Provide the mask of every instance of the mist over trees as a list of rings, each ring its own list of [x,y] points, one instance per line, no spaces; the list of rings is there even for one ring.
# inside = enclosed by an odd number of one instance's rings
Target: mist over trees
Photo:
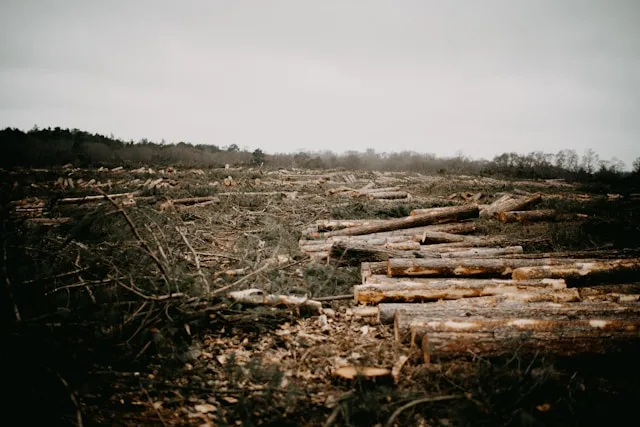
[[[369,148],[365,152],[349,151],[339,154],[328,151],[268,154],[258,148],[251,152],[232,144],[227,147],[205,144],[153,142],[146,139],[138,141],[124,141],[113,136],[94,134],[76,129],[48,128],[41,129],[36,127],[26,132],[12,127],[0,131],[0,167],[43,167],[70,164],[81,167],[116,166],[169,165],[179,167],[221,167],[227,164],[259,167],[266,165],[272,168],[293,167],[314,169],[325,168],[342,168],[356,170],[405,171],[433,174],[454,174],[477,175],[537,179],[561,178],[566,179],[579,179],[600,178],[613,179],[633,174],[640,175],[640,157],[632,163],[632,172],[626,172],[624,163],[616,158],[604,160],[594,151],[590,149],[580,154],[573,150],[563,149],[554,154],[535,151],[525,154],[511,152],[498,155],[491,160],[473,159],[459,152],[454,157],[437,157],[432,154],[407,151],[391,153],[381,153]]]

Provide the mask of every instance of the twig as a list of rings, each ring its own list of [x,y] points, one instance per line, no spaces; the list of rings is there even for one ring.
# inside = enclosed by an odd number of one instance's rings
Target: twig
[[[167,271],[165,267],[152,250],[148,243],[142,238],[133,222],[130,217],[121,205],[120,205],[106,193],[101,189],[97,187],[93,187],[96,191],[102,194],[102,196],[108,200],[121,212],[129,226],[140,243],[159,268],[163,276],[165,282],[169,290],[169,295],[172,292],[170,282]]]
[[[154,404],[149,394],[146,389],[142,386],[142,382],[140,382],[140,386],[143,392],[146,396],[151,406],[155,411],[162,425],[166,427],[167,425],[160,412],[156,406]]]
[[[55,375],[67,390],[69,393],[70,399],[74,405],[76,409],[76,427],[83,427],[83,420],[80,405],[75,393],[71,388],[67,381],[58,373],[54,373],[50,368],[46,368],[50,373]]]
[[[404,405],[397,409],[391,416],[387,422],[384,427],[392,427],[395,420],[403,411],[417,405],[424,403],[443,401],[464,398],[464,395],[446,395],[442,396],[428,397],[415,400]]]
[[[23,282],[23,284],[28,284],[37,282],[43,280],[52,280],[61,278],[74,275],[88,270],[88,266],[83,268],[79,268],[73,271],[68,272],[59,274],[52,276],[45,277],[28,280]]]
[[[49,295],[53,293],[57,292],[61,290],[65,290],[80,287],[85,287],[96,285],[105,284],[113,282],[118,279],[103,279],[105,280],[86,281],[82,280],[81,282],[63,286],[55,288],[47,292],[43,295]]]
[[[332,412],[323,425],[323,427],[330,427],[334,424],[337,419],[341,409],[341,405],[337,404],[333,411]]]
[[[180,228],[176,226],[175,229],[180,235],[187,246],[193,254],[197,270],[205,286],[204,291],[205,295],[208,295],[210,292],[210,285],[206,277],[201,268],[200,264],[200,260],[196,252],[188,240],[186,236]]]
[[[322,297],[314,297],[313,300],[318,301],[325,301],[344,300],[353,299],[355,295],[351,294],[344,294],[346,295],[341,295]]]
[[[3,261],[2,266],[2,272],[4,279],[7,295],[13,307],[14,314],[16,321],[20,322],[22,320],[19,309],[17,305],[13,295],[12,284],[8,276],[7,269],[6,270],[7,262],[6,239],[6,225],[3,220],[2,227],[2,257]]]
[[[162,301],[171,299],[175,299],[182,298],[186,296],[186,294],[177,292],[178,293],[174,293],[157,296],[155,295],[147,295],[137,289],[133,286],[128,286],[123,283],[119,280],[117,280],[117,283],[124,288],[129,291],[146,300],[155,301]]]

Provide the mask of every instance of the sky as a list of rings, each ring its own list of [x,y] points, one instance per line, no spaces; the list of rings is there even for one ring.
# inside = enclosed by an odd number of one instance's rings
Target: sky
[[[460,153],[475,158],[488,158],[504,152],[576,150],[580,154],[591,147],[603,158],[618,157],[629,166],[640,152],[640,0],[312,0],[137,0],[133,1],[45,0],[1,0],[0,11],[0,128],[70,127],[131,140],[147,139],[237,146],[269,152],[374,150],[378,152],[413,151],[448,156]]]

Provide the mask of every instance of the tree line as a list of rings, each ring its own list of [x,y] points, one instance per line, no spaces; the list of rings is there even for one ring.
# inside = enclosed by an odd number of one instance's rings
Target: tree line
[[[407,151],[392,153],[381,153],[371,149],[361,152],[353,151],[337,154],[330,151],[268,154],[260,149],[250,151],[241,149],[235,144],[224,147],[207,144],[153,142],[146,139],[138,141],[125,141],[116,137],[90,133],[79,129],[42,128],[35,127],[27,132],[14,128],[0,129],[0,167],[48,167],[69,164],[80,167],[117,166],[172,165],[178,167],[221,167],[227,164],[234,165],[307,168],[311,169],[340,168],[355,170],[407,171],[431,174],[460,174],[542,179],[560,178],[576,180],[594,178],[614,179],[631,175],[640,175],[640,157],[634,161],[632,172],[627,172],[623,162],[615,158],[607,160],[601,159],[595,151],[589,149],[580,155],[574,150],[563,149],[554,154],[535,151],[524,154],[512,152],[500,154],[491,160],[473,159],[460,153],[452,157],[438,157],[432,154]]]

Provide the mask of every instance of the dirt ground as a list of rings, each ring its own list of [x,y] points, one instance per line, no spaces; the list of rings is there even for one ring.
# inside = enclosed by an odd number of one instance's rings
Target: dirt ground
[[[489,203],[504,194],[542,193],[541,207],[579,215],[574,221],[527,224],[503,224],[491,219],[478,221],[478,235],[502,234],[525,244],[525,252],[606,250],[637,257],[640,233],[639,204],[633,189],[578,185],[559,181],[509,181],[490,178],[333,170],[191,169],[85,170],[70,167],[50,170],[2,170],[4,315],[5,335],[7,410],[30,422],[43,421],[50,425],[270,425],[274,426],[511,425],[592,425],[615,422],[634,412],[640,393],[636,347],[619,354],[566,359],[549,354],[520,354],[516,346],[508,358],[490,359],[477,355],[423,365],[415,351],[393,340],[393,329],[357,315],[352,299],[330,297],[349,295],[360,281],[359,267],[341,267],[309,259],[297,246],[303,229],[321,219],[395,218],[408,215],[412,209],[463,204],[480,192],[479,203]],[[242,305],[227,299],[226,292],[256,287],[269,293],[305,296],[323,301],[326,319],[303,310]],[[395,377],[378,381],[337,379],[333,370],[347,364],[394,369]],[[380,187],[399,187],[411,196],[397,200],[368,200],[340,190],[361,188],[370,183]],[[77,198],[105,194],[118,196],[81,200]],[[178,200],[197,197],[197,202],[182,203]]]

